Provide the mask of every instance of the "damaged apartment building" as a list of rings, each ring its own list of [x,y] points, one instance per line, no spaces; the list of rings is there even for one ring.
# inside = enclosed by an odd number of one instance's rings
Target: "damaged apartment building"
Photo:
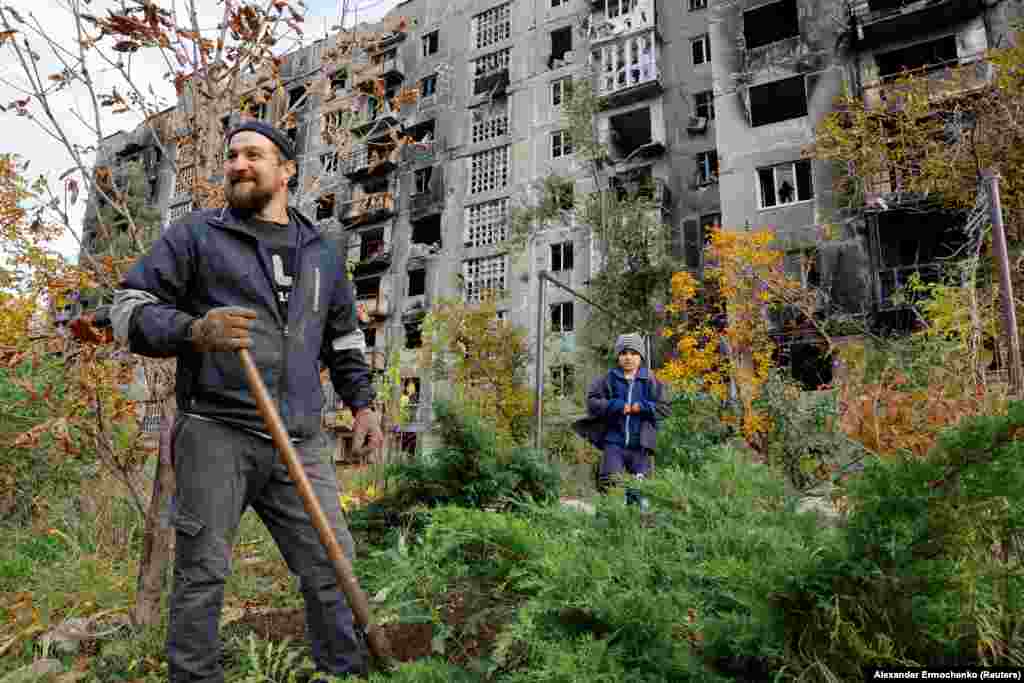
[[[538,272],[546,270],[569,286],[582,291],[600,263],[601,246],[575,217],[541,228],[522,250],[507,247],[510,210],[525,201],[538,179],[554,174],[572,179],[575,194],[596,190],[592,169],[576,159],[562,111],[575,79],[590,78],[596,93],[606,99],[596,125],[611,157],[597,176],[600,186],[627,192],[649,187],[667,231],[673,231],[679,257],[696,269],[700,267],[700,228],[720,221],[708,0],[663,3],[659,0],[461,0],[408,0],[395,6],[388,17],[408,17],[410,29],[383,36],[371,49],[354,51],[352,68],[331,72],[330,93],[302,96],[305,85],[321,76],[322,60],[332,45],[330,37],[287,55],[280,69],[286,89],[246,113],[270,120],[295,103],[298,125],[289,132],[297,144],[299,173],[291,200],[346,248],[356,295],[363,309],[368,362],[382,372],[397,352],[403,390],[412,400],[407,446],[431,425],[431,400],[437,389],[416,362],[424,314],[442,297],[477,301],[486,289],[502,289],[499,317],[529,330],[532,339],[551,330],[562,336],[561,349],[574,353],[574,335],[589,314],[584,304],[549,285],[545,330],[536,330]],[[190,174],[203,173],[218,181],[216,162],[204,170],[178,150],[177,174],[161,184],[155,198],[167,222],[191,211]],[[565,393],[581,392],[562,352],[544,372]],[[352,126],[359,142],[340,146],[324,133],[335,127]],[[227,130],[239,112],[221,112],[211,124]],[[386,89],[382,99],[366,83]],[[418,96],[393,98],[414,88]],[[395,132],[409,144],[396,145]],[[383,24],[359,28],[376,32]]]
[[[870,180],[866,205],[850,212],[833,193],[833,165],[803,157],[802,150],[813,142],[815,127],[830,110],[844,87],[872,107],[893,106],[892,79],[905,71],[945,80],[955,66],[962,75],[954,88],[941,88],[941,97],[964,96],[990,82],[992,73],[984,58],[987,48],[1006,44],[1014,4],[976,0],[770,0],[712,0],[710,25],[723,224],[730,226],[774,226],[791,271],[824,290],[832,310],[862,316],[885,329],[905,329],[909,319],[898,294],[913,272],[927,281],[938,276],[940,264],[956,254],[964,239],[962,214],[950,213],[903,190],[903,178],[894,171]],[[797,376],[811,386],[831,380],[830,370],[811,341],[797,333],[782,344]]]

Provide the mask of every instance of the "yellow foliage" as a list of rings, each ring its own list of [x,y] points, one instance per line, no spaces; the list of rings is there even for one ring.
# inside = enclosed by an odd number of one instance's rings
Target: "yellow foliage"
[[[772,246],[775,239],[773,230],[731,231],[716,227],[712,228],[708,259],[713,265],[706,270],[706,278],[717,287],[721,299],[712,311],[694,309],[699,284],[689,272],[677,272],[672,279],[669,312],[682,317],[684,321],[666,327],[661,332],[664,337],[675,338],[675,354],[658,374],[661,379],[681,390],[707,392],[721,400],[728,398],[730,383],[735,381],[743,407],[742,428],[748,439],[754,440],[767,434],[771,426],[769,419],[755,411],[752,404],[759,395],[771,369],[774,344],[769,334],[765,308],[785,304],[795,305],[802,310],[813,309],[799,281],[786,275],[783,268],[783,253]],[[727,318],[727,324],[715,323]]]

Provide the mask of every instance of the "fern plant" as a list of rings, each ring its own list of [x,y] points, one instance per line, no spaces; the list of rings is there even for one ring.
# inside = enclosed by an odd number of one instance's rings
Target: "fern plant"
[[[273,641],[262,642],[250,633],[248,637],[248,646],[243,663],[245,674],[239,683],[313,683],[317,681],[329,681],[324,675],[315,671],[315,667],[308,657],[303,657],[300,650],[291,646],[290,638],[275,644]]]

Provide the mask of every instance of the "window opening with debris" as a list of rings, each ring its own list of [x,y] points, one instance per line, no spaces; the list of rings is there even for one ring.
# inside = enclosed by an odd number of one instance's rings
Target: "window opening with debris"
[[[806,116],[808,112],[805,77],[797,76],[752,87],[749,90],[749,102],[751,117],[751,125],[755,127]]]
[[[551,50],[548,61],[548,69],[556,68],[556,60],[560,61],[565,59],[566,54],[572,51],[572,26],[567,26],[551,32],[550,36],[551,42]]]
[[[881,79],[893,79],[903,72],[936,67],[957,61],[958,57],[955,34],[935,40],[910,46],[905,48],[875,55],[875,61],[878,68],[878,74]]]
[[[652,142],[652,126],[650,110],[647,106],[609,117],[610,139],[616,158],[623,158],[627,157],[636,150]]]
[[[442,235],[441,216],[436,214],[429,217],[413,222],[412,227],[411,242],[415,244],[436,245],[440,247],[442,243]]]
[[[797,4],[796,0],[782,0],[757,7],[744,12],[744,38],[746,49],[750,50],[799,35],[799,20]]]

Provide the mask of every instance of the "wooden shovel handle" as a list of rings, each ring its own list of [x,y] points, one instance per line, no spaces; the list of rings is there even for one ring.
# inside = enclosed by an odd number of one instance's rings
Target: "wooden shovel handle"
[[[305,508],[311,519],[334,567],[337,579],[357,622],[366,632],[370,652],[379,661],[387,665],[390,660],[390,646],[383,631],[373,623],[368,601],[356,578],[350,562],[343,552],[320,505],[277,410],[265,386],[248,349],[240,349],[239,354],[250,387],[255,397],[258,409],[272,437],[273,441],[297,488]]]

